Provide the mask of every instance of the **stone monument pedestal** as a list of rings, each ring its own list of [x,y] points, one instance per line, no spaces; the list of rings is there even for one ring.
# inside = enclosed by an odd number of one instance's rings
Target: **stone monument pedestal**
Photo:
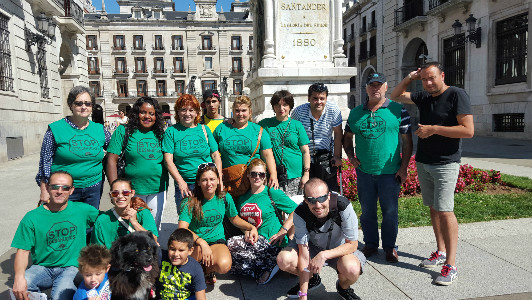
[[[343,53],[342,24],[342,0],[301,0],[297,1],[281,0],[251,0],[251,9],[255,17],[254,28],[254,40],[256,52],[254,58],[255,65],[245,83],[250,90],[249,95],[252,101],[253,115],[257,121],[274,115],[270,102],[271,95],[278,90],[286,89],[294,95],[295,107],[308,101],[308,87],[312,84],[318,82],[324,83],[328,88],[329,92],[328,101],[336,102],[342,111],[343,118],[346,119],[349,113],[348,102],[348,94],[350,90],[350,78],[356,75],[356,68],[347,67],[347,59]]]

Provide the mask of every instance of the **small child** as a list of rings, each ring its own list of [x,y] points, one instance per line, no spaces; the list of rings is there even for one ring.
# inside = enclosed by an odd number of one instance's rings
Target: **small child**
[[[107,300],[111,299],[111,293],[107,273],[110,267],[111,255],[110,251],[105,246],[93,244],[85,247],[81,250],[78,260],[79,266],[79,271],[83,277],[83,281],[78,288],[72,300]]]
[[[156,283],[157,299],[171,299],[206,300],[206,295],[205,291],[206,287],[203,271],[201,266],[195,259],[190,256],[194,249],[194,242],[192,233],[187,229],[180,228],[174,231],[170,236],[168,242],[168,251],[163,253],[161,269],[159,278]]]

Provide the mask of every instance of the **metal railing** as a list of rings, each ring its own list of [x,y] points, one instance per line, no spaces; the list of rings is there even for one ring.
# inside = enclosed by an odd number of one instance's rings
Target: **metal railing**
[[[83,19],[83,9],[76,3],[70,0],[64,0],[65,17],[70,17],[83,27],[84,26]]]
[[[431,10],[445,3],[449,2],[449,0],[429,0],[429,10]]]
[[[416,0],[412,2],[411,2],[404,6],[400,7],[400,8],[395,10],[395,26],[397,26],[404,23],[405,22],[418,16],[424,16],[424,1],[422,0]]]

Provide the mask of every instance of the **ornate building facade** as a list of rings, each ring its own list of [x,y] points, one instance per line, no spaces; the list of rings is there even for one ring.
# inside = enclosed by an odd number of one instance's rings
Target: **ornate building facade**
[[[364,85],[368,75],[376,71],[384,73],[387,77],[391,92],[395,84],[426,61],[439,61],[443,64],[446,84],[464,88],[471,98],[476,135],[526,139],[532,139],[532,77],[530,73],[532,61],[528,56],[532,49],[528,34],[532,28],[529,18],[532,14],[532,0],[486,1],[460,0],[363,0],[359,1],[345,1],[343,18],[344,30],[344,50],[348,58],[349,65],[358,67],[360,76],[351,78],[350,106],[358,105],[366,97]],[[408,108],[413,118],[413,125],[417,120],[417,109],[413,106]],[[411,91],[422,90],[421,82],[417,82],[411,86]]]
[[[120,14],[110,14],[102,12],[85,15],[87,60],[89,83],[97,95],[97,103],[102,106],[104,117],[116,113],[118,109],[128,110],[138,97],[147,96],[156,98],[162,105],[164,112],[172,114],[174,101],[183,93],[191,93],[196,95],[201,102],[201,93],[207,89],[217,89],[225,99],[222,103],[222,113],[229,114],[229,101],[244,92],[244,82],[252,64],[253,48],[252,19],[247,2],[234,1],[230,12],[216,11],[216,0],[195,0],[195,11],[175,11],[172,0],[162,0],[149,2],[137,0],[119,0]]]

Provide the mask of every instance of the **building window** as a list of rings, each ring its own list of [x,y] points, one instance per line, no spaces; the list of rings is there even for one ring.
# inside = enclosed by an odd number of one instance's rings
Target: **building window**
[[[241,37],[239,36],[232,36],[231,41],[231,50],[242,50],[241,43]]]
[[[375,10],[371,12],[371,23],[369,25],[369,30],[371,30],[377,27],[376,20],[376,15]]]
[[[115,60],[115,65],[116,73],[126,73],[126,62],[124,57],[116,57]]]
[[[496,23],[496,41],[497,45],[496,56],[496,73],[495,84],[497,85],[521,82],[525,82],[527,78],[527,54],[528,32],[528,12],[500,21]]]
[[[89,74],[99,74],[99,67],[98,69],[99,63],[99,59],[96,57],[92,57],[88,58],[88,68]]]
[[[216,82],[216,80],[203,80],[202,83],[202,92],[206,91],[208,89],[215,90],[217,85]]]
[[[243,89],[242,80],[240,79],[237,79],[233,80],[233,94],[236,95],[241,95],[242,93],[242,87]]]
[[[157,73],[164,73],[164,61],[163,57],[157,57],[155,58],[154,59],[154,72]]]
[[[357,78],[356,76],[352,76],[350,79],[350,88],[351,90],[356,89],[356,84]]]
[[[359,61],[362,61],[367,59],[368,58],[367,45],[367,40],[363,40],[365,41],[360,42],[360,46]]]
[[[172,36],[172,50],[183,50],[183,40],[182,35],[176,35]]]
[[[114,50],[125,50],[125,48],[124,35],[115,35],[113,41],[114,39]]]
[[[174,72],[177,73],[183,73],[184,71],[183,57],[175,57],[174,60]]]
[[[350,46],[349,49],[348,65],[350,66],[354,66],[356,62],[356,48],[353,44],[353,46]]]
[[[140,19],[141,17],[141,11],[137,11],[139,10],[135,11],[134,12],[134,18],[136,19]]]
[[[163,39],[162,40],[162,35],[155,35],[154,41],[155,40],[154,50],[164,50]]]
[[[98,81],[90,81],[89,84],[89,88],[93,94],[97,97],[101,97],[102,96],[100,88],[100,82]]]
[[[213,68],[212,65],[212,57],[205,57],[205,70],[211,70]]]
[[[166,96],[166,81],[164,80],[158,80],[157,83],[157,96]]]
[[[364,16],[362,19],[361,29],[360,30],[360,34],[363,34],[367,32],[367,18]]]
[[[181,80],[177,80],[176,82],[175,80],[175,90],[178,96],[180,96],[185,93],[185,81]]]
[[[252,51],[253,49],[253,36],[249,36],[249,50]]]
[[[134,35],[134,50],[144,50],[143,36],[141,35]]]
[[[377,55],[377,49],[376,36],[372,36],[370,39],[370,44],[369,57],[373,57]]]
[[[146,73],[146,69],[145,58],[143,57],[136,57],[135,60],[135,72],[138,73]]]
[[[86,49],[89,50],[97,50],[97,44],[96,35],[87,35],[86,38]]]
[[[147,88],[146,81],[144,80],[138,80],[137,83],[137,96],[140,97],[147,96]]]
[[[465,75],[465,45],[462,41],[464,40],[465,34],[463,33],[460,35],[443,40],[443,61],[445,73],[445,83],[448,85],[456,86],[464,89]],[[421,53],[416,55],[422,55]]]
[[[351,23],[350,28],[351,33],[350,34],[349,40],[354,40],[355,33],[354,24],[355,23]]]
[[[11,61],[10,42],[9,38],[10,34],[8,30],[8,24],[9,18],[2,14],[0,14],[0,90],[7,91],[13,91],[13,85],[12,70]]]
[[[202,39],[202,49],[205,50],[212,50],[212,37],[210,36],[203,36]]]
[[[125,80],[119,80],[117,84],[118,96],[121,97],[127,97],[128,95],[127,81]]]
[[[157,20],[161,18],[161,12],[159,11],[154,11],[153,13],[154,19],[158,19]]]
[[[524,132],[525,122],[524,117],[524,113],[508,113],[506,114],[493,114],[493,118],[494,130],[496,132]]]
[[[242,71],[242,58],[240,57],[233,57],[232,60],[232,72],[237,73],[243,72]]]
[[[249,57],[249,69],[252,70],[253,66],[253,58],[251,57]]]

